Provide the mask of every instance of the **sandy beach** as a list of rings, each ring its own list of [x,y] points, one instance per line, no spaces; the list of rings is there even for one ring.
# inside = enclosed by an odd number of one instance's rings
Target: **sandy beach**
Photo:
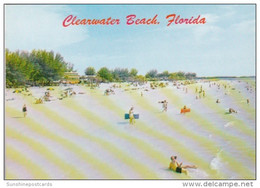
[[[125,83],[116,83],[118,87],[113,88],[115,94],[104,95],[105,90],[111,87],[114,83],[101,83],[99,88],[92,89],[84,85],[55,86],[53,91],[49,91],[51,96],[49,101],[42,104],[35,104],[35,99],[43,96],[48,87],[32,87],[28,89],[32,95],[28,96],[23,93],[13,93],[14,89],[6,89],[5,94],[5,165],[6,179],[255,179],[255,119],[255,79],[248,79],[205,80],[197,80],[195,84],[183,85],[179,81],[175,87],[172,81],[165,87],[150,88],[150,83],[136,86]],[[177,155],[179,161],[185,164],[197,165],[198,169],[189,169],[189,175],[176,173],[168,169],[171,155]],[[130,125],[128,120],[124,120],[124,114],[128,112],[132,105],[135,113],[139,114],[140,118],[136,120],[134,125]],[[60,93],[67,88],[72,88],[76,95],[59,100]],[[158,101],[166,100],[168,104],[168,112],[162,112],[162,105]],[[195,89],[202,87],[205,92],[205,96],[198,97]],[[185,105],[192,111],[181,115],[180,110]],[[23,117],[22,108],[25,103],[28,111],[27,117]],[[229,108],[235,109],[238,113],[227,114]],[[221,103],[215,103],[218,98]]]

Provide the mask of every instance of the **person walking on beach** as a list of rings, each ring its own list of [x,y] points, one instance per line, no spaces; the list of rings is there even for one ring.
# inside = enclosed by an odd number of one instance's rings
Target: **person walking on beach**
[[[168,107],[168,103],[165,99],[164,101],[159,101],[159,103],[162,103],[162,108],[163,108],[162,112],[165,112],[163,111],[167,112]]]
[[[129,111],[129,122],[132,126],[135,122],[134,113],[133,109],[134,111],[134,107],[131,107]]]
[[[203,89],[203,99],[205,96],[205,91]]]
[[[24,117],[24,119],[27,115],[27,109],[26,104],[24,104],[22,109]]]
[[[171,161],[169,167],[169,169],[174,171],[178,173],[183,173],[187,175],[188,175],[188,171],[187,168],[191,168],[195,169],[198,167],[195,165],[184,165],[183,167],[182,163],[178,163],[177,160],[177,156],[172,156],[170,157]]]

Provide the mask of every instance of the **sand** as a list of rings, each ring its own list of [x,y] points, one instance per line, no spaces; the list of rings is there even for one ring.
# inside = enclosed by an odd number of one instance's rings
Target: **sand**
[[[208,81],[198,80],[196,84],[180,85],[179,89],[171,82],[164,88],[151,89],[149,84],[135,87],[123,82],[120,88],[114,88],[115,93],[105,97],[104,91],[112,86],[112,82],[101,84],[99,88],[91,89],[83,85],[63,86],[54,87],[55,91],[50,91],[52,101],[34,105],[35,97],[42,97],[47,88],[43,87],[29,88],[33,96],[27,96],[21,93],[13,93],[14,89],[6,89],[5,98],[5,179],[255,179],[255,82],[251,79],[234,79],[211,81],[211,88]],[[199,169],[189,169],[189,175],[179,174],[168,169],[171,155],[177,155],[180,162],[197,165]],[[135,113],[140,113],[140,118],[132,126],[124,118],[124,114],[128,112],[132,105]],[[70,86],[77,94],[59,101],[60,92]],[[199,88],[202,86],[207,96],[196,99],[195,87]],[[157,102],[164,100],[168,101],[168,112],[162,112],[162,104]],[[180,114],[180,110],[184,105],[192,109],[190,113]],[[22,108],[23,104],[27,105],[28,113],[27,117],[23,119]],[[225,114],[230,107],[239,112],[232,114]],[[221,103],[217,104],[215,99],[220,99]],[[245,103],[247,99],[251,100],[249,104]]]

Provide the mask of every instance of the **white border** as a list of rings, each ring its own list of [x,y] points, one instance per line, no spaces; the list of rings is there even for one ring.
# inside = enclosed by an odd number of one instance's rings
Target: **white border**
[[[3,10],[4,4],[11,4],[15,3],[22,4],[28,3],[43,4],[51,3],[49,4],[67,4],[71,3],[94,4],[107,4],[111,3],[130,4],[191,4],[201,4],[205,3],[210,4],[222,4],[249,3],[253,3],[257,4],[257,34],[259,34],[259,30],[258,28],[260,17],[259,18],[260,13],[259,8],[260,5],[259,0],[220,0],[216,1],[189,0],[150,0],[125,0],[127,1],[119,0],[84,0],[45,0],[2,0],[1,3],[1,7],[0,11],[1,21],[0,28],[1,26],[1,35],[0,39],[2,46],[1,44],[0,56],[1,54],[0,83],[1,84],[0,91],[0,95],[1,103],[0,114],[1,129],[0,140],[3,141],[3,69],[3,17]],[[51,181],[8,181],[4,180],[3,167],[3,142],[0,143],[0,149],[2,152],[0,156],[0,170],[1,174],[0,187],[8,187],[6,182],[42,182],[44,183],[51,182],[53,186],[51,187],[62,187],[69,188],[74,187],[81,188],[103,187],[124,188],[134,188],[140,187],[145,188],[147,187],[152,188],[160,188],[165,187],[178,188],[182,188],[182,181],[178,180],[101,180],[97,181],[93,180],[83,180],[63,181],[59,180]],[[259,178],[259,171],[257,171],[257,180],[248,182],[253,182],[254,187],[260,187]],[[257,88],[260,80],[259,77],[259,67],[256,62],[257,70]],[[259,35],[257,35],[257,51],[256,57],[258,57],[257,54],[260,54],[259,49]],[[259,169],[259,162],[257,159],[257,170]],[[259,145],[257,141],[257,151],[259,151]],[[259,117],[259,112],[257,109],[257,118]],[[257,91],[257,100],[259,98],[259,94]],[[196,181],[186,181],[189,182],[198,182]],[[257,128],[258,133],[259,128]],[[257,133],[257,134],[259,138],[259,134]],[[258,118],[257,119],[258,124]],[[255,126],[258,127],[258,125]]]

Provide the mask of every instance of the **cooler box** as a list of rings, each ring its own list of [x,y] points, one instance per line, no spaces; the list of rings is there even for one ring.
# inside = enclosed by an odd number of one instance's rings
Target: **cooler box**
[[[179,113],[183,113],[190,112],[190,108],[186,108],[188,109],[181,109],[181,112]]]
[[[134,114],[134,118],[137,119],[139,119],[139,114]],[[127,112],[125,115],[125,119],[129,119],[129,114]]]

